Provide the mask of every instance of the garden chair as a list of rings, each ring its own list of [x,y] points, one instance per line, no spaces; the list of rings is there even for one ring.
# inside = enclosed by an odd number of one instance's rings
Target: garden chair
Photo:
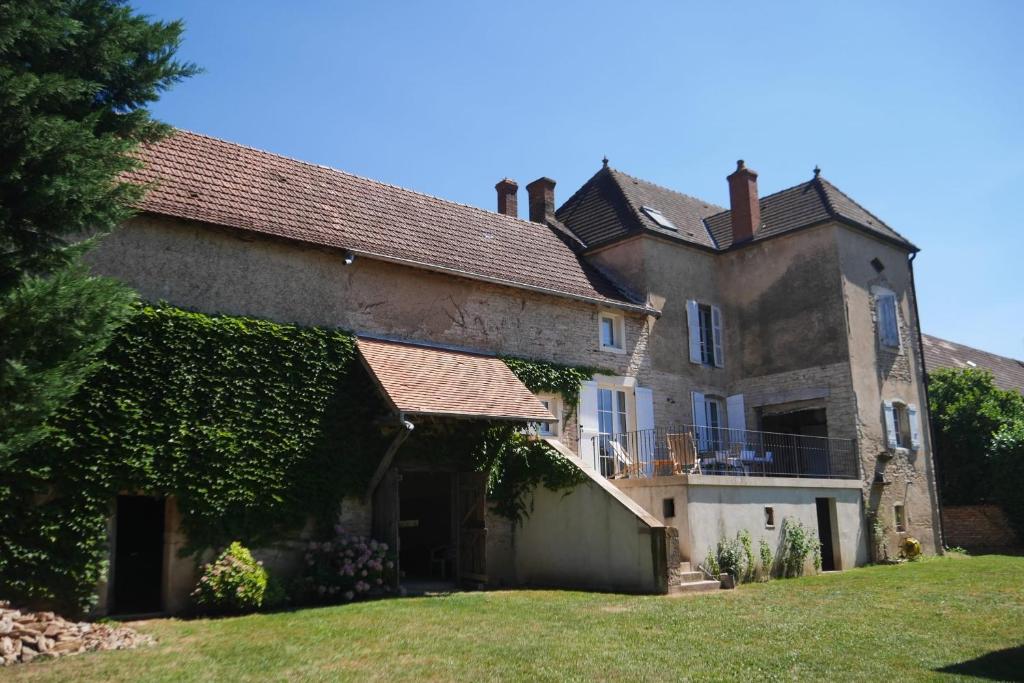
[[[666,435],[667,442],[670,458],[673,462],[674,472],[680,474],[696,473],[701,474],[701,466],[694,441],[690,432],[670,434]]]
[[[607,443],[608,447],[612,454],[615,464],[616,478],[621,477],[638,477],[639,473],[637,465],[619,442],[614,439],[609,439]]]

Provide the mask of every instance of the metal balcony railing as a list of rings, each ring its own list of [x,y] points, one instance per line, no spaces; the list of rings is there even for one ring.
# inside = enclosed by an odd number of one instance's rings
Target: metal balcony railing
[[[590,454],[603,475],[609,478],[638,478],[684,474],[851,479],[860,479],[859,460],[854,441],[847,439],[687,425],[672,428],[654,429],[614,434],[600,434],[580,441],[581,451],[591,450]]]

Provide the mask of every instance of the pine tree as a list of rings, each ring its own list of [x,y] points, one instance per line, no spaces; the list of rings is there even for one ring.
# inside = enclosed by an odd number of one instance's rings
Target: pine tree
[[[128,317],[134,294],[114,281],[89,275],[80,257],[92,245],[129,216],[146,188],[118,181],[120,176],[139,162],[131,154],[142,143],[154,141],[171,132],[169,127],[152,119],[146,107],[168,88],[197,72],[196,66],[175,59],[183,28],[180,22],[160,22],[137,14],[122,0],[0,0],[0,474],[17,472],[17,455],[46,435],[45,421],[65,403],[86,379],[118,326]],[[0,506],[9,490],[0,475]]]

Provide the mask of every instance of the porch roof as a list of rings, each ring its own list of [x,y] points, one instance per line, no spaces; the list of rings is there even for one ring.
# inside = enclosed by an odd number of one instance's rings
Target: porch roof
[[[410,415],[428,415],[533,422],[556,422],[555,418],[499,358],[466,352],[385,340],[358,337],[357,345],[364,363],[386,397],[397,411]]]

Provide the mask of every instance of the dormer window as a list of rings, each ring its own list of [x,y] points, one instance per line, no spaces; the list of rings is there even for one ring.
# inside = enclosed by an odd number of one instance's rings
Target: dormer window
[[[599,313],[599,341],[601,350],[619,353],[623,353],[625,349],[624,338],[624,321],[622,315],[606,312]]]
[[[678,229],[673,222],[656,209],[644,205],[641,210],[650,218],[661,227],[674,231],[678,231]]]

